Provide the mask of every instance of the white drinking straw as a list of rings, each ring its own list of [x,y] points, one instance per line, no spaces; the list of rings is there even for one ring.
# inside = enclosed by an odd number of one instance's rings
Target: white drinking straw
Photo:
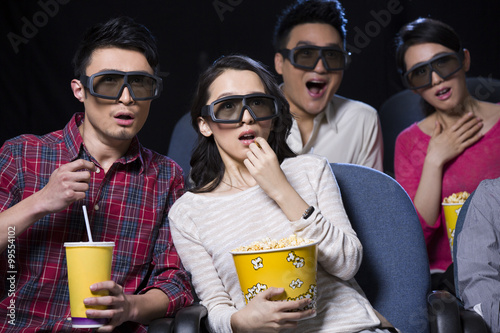
[[[87,232],[89,240],[89,242],[93,242],[92,235],[91,237],[91,232],[86,207],[84,204],[82,207],[85,221]]]

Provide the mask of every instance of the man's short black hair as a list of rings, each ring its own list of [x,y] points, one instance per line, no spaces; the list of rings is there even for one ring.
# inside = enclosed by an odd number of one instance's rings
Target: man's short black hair
[[[116,17],[104,23],[100,23],[93,26],[86,31],[73,59],[74,74],[77,79],[85,74],[85,70],[89,64],[91,55],[96,49],[110,47],[116,47],[126,49],[137,50],[143,53],[152,69],[157,73],[159,69],[159,56],[155,38],[145,26],[136,22],[131,17]]]
[[[274,32],[273,44],[276,52],[286,47],[291,30],[297,25],[309,23],[324,23],[333,26],[339,33],[345,45],[346,30],[345,26],[347,22],[344,15],[344,10],[341,4],[336,0],[298,0],[283,11],[278,19]]]

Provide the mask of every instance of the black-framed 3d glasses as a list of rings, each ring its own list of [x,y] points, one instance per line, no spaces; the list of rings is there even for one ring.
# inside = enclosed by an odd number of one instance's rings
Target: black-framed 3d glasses
[[[322,47],[311,45],[305,45],[303,46],[299,46],[292,49],[283,49],[278,52],[288,59],[289,59],[293,66],[301,69],[312,70],[316,67],[317,63],[321,59],[326,70],[328,71],[345,70],[350,62],[350,53],[345,51],[339,47]]]
[[[118,100],[122,94],[125,87],[127,87],[132,98],[137,101],[147,100],[151,100],[159,97],[162,89],[162,80],[160,77],[143,72],[125,72],[112,70],[95,73],[89,77],[84,75],[80,77],[81,84],[88,89],[91,95],[101,98],[106,99]]]
[[[201,112],[201,116],[210,116],[213,121],[219,123],[237,123],[241,122],[245,110],[248,110],[255,121],[262,121],[278,117],[279,103],[275,96],[259,93],[254,94],[242,95],[235,95],[224,97],[215,101],[208,105],[203,106]]]
[[[417,64],[403,74],[403,83],[410,89],[419,89],[431,86],[432,84],[432,72],[436,72],[442,79],[446,79],[460,70],[463,66],[463,52],[455,53],[457,52],[451,52],[438,55],[425,62]]]

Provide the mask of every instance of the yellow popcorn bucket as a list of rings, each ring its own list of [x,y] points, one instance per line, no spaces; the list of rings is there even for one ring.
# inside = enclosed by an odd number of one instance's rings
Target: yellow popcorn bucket
[[[317,296],[316,282],[317,260],[317,246],[318,242],[312,242],[307,244],[276,249],[252,251],[231,251],[235,265],[239,280],[240,286],[247,304],[254,297],[259,293],[271,287],[284,288],[285,292],[272,300],[297,300],[305,298],[309,298],[313,300],[308,306],[300,310],[314,309]]]
[[[447,233],[451,252],[453,252],[453,244],[456,225],[457,219],[461,209],[464,203],[442,203],[443,208],[445,217]]]

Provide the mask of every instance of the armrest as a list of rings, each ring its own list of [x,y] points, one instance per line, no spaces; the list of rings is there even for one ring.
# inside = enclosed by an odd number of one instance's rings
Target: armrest
[[[204,332],[204,324],[203,319],[205,319],[207,315],[207,309],[203,305],[199,304],[194,304],[190,306],[183,308],[177,312],[175,319],[174,326],[174,333],[183,333]]]
[[[169,333],[173,332],[174,320],[174,318],[161,318],[151,321],[148,327],[148,333]]]
[[[438,291],[432,291],[427,297],[429,313],[429,318],[431,330],[431,333],[453,333],[462,332],[462,329],[460,315],[460,306],[457,298],[447,291],[440,290]]]
[[[479,314],[474,311],[463,309],[461,309],[460,314],[463,327],[463,333],[488,333],[489,331],[483,318]]]
[[[177,313],[174,321],[174,318],[161,318],[151,321],[148,328],[148,333],[186,333],[205,332],[203,320],[207,317],[207,311],[205,307],[199,304],[194,304],[190,306],[180,309]]]

